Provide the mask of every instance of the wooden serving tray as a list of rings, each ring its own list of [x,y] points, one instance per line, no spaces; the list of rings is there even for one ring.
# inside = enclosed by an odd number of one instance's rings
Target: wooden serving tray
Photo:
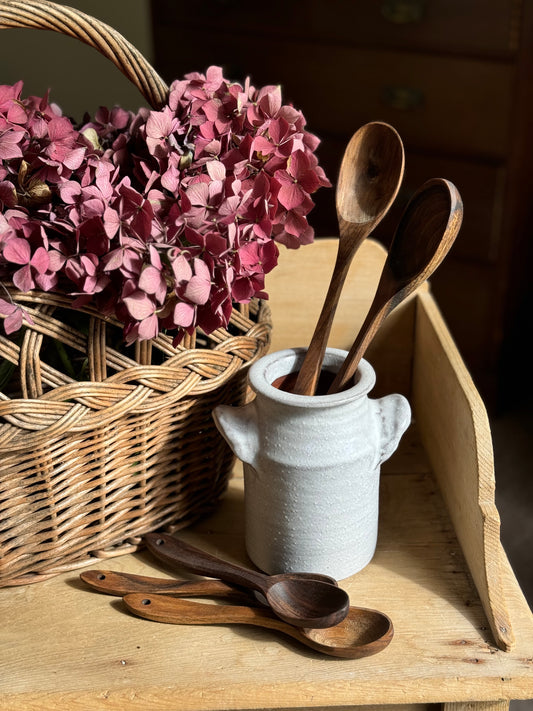
[[[128,615],[119,600],[89,591],[73,572],[34,585],[0,590],[0,708],[12,711],[34,709],[112,709],[116,711],[214,711],[218,709],[330,709],[355,711],[355,706],[398,705],[417,711],[443,701],[449,711],[505,711],[510,699],[533,699],[533,618],[500,544],[498,513],[494,504],[494,477],[490,430],[484,408],[426,285],[389,317],[367,356],[378,372],[374,395],[402,391],[410,400],[415,418],[395,455],[382,467],[379,536],[375,557],[363,571],[341,582],[354,604],[380,609],[392,618],[396,633],[389,647],[376,656],[358,660],[326,658],[272,631],[245,627],[174,626],[150,622]],[[335,257],[336,240],[320,240],[296,252],[283,251],[280,265],[268,279],[274,325],[274,349],[307,344],[322,304]],[[233,561],[248,564],[243,539],[243,487],[238,466],[218,512],[180,535],[190,542]],[[369,241],[359,250],[332,333],[332,345],[348,347],[373,295],[385,255],[379,244]],[[144,552],[102,561],[99,567],[148,575],[173,575]]]
[[[404,394],[410,401],[418,437],[435,475],[497,644],[502,650],[512,649],[514,636],[506,606],[501,574],[500,519],[495,503],[495,482],[491,434],[487,412],[426,284],[392,314],[377,336],[366,356],[377,371],[376,396],[397,392]],[[271,276],[273,322],[274,328],[272,350],[308,344],[322,301],[319,285],[326,277],[331,262],[332,240],[320,240],[312,246],[315,250],[313,264],[302,265],[301,252],[287,252],[282,255],[283,262]],[[377,242],[368,240],[359,254],[346,286],[329,345],[348,349],[368,309],[386,253]],[[290,298],[283,283],[299,284],[299,275],[304,266],[309,270],[304,300],[301,287],[292,289]]]

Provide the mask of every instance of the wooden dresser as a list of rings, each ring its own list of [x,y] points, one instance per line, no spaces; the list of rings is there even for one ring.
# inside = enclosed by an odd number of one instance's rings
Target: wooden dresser
[[[533,73],[533,4],[527,0],[324,0],[271,0],[268,5],[240,0],[204,0],[186,5],[169,0],[152,0],[155,64],[167,82],[215,63],[224,67],[226,77],[240,81],[249,74],[255,85],[281,83],[284,97],[304,112],[310,130],[323,138],[318,157],[334,183],[344,148],[352,133],[368,120],[384,120],[395,126],[405,142],[407,174],[395,208],[375,235],[387,246],[400,213],[413,190],[430,177],[445,177],[457,184],[466,206],[462,232],[447,259],[432,280],[433,291],[453,335],[489,410],[507,403],[525,377],[516,332],[518,318],[530,313],[525,266],[530,254],[532,221],[529,170],[533,157],[533,98],[530,90]],[[311,220],[319,236],[337,234],[333,189],[319,191]],[[511,362],[513,383],[499,374]]]

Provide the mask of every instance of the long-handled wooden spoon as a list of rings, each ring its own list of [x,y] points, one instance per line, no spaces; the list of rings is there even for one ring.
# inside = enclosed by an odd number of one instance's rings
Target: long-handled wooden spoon
[[[217,579],[187,580],[138,575],[130,573],[98,569],[84,570],[80,575],[80,579],[94,590],[110,595],[121,596],[132,593],[153,593],[170,594],[182,597],[206,596],[221,597],[250,604],[253,600],[257,601],[256,595],[253,591],[242,589]],[[292,575],[302,578],[313,579],[319,579],[336,584],[333,578],[316,574],[297,573]]]
[[[255,595],[251,591],[240,589],[217,579],[194,580],[183,580],[137,575],[130,573],[94,569],[85,571],[80,574],[80,579],[94,590],[110,595],[123,596],[134,593],[151,594],[170,594],[182,597],[210,596],[221,597],[251,605]]]
[[[336,261],[327,294],[310,344],[294,385],[291,389],[293,393],[304,395],[315,395],[316,388],[333,319],[350,265],[358,248],[386,214],[398,192],[404,172],[404,149],[400,137],[394,128],[383,122],[372,122],[361,127],[352,137],[346,149],[342,162],[336,190],[336,202],[339,225],[339,240]]]
[[[343,364],[332,383],[328,392],[335,393],[347,386],[367,348],[387,315],[435,271],[449,251],[459,231],[462,222],[463,208],[461,197],[456,187],[449,181],[437,178],[425,182],[410,200],[401,218],[389,250],[375,295],[364,323]]]
[[[349,607],[349,598],[346,592],[335,584],[314,578],[305,578],[292,574],[268,575],[227,562],[198,549],[172,536],[164,534],[151,533],[144,536],[144,540],[149,551],[168,564],[182,566],[194,573],[211,577],[217,577],[228,582],[256,590],[263,594],[270,607],[278,617],[290,624],[302,627],[324,628],[336,625],[346,617]]]
[[[350,607],[346,618],[335,626],[324,629],[302,628],[294,627],[279,619],[267,609],[244,606],[214,605],[173,598],[162,595],[144,595],[140,592],[124,596],[124,603],[128,610],[138,616],[155,621],[174,624],[249,624],[277,630],[292,637],[312,649],[331,656],[346,658],[362,658],[382,651],[390,642],[394,633],[392,622],[386,615],[378,611],[359,607]]]

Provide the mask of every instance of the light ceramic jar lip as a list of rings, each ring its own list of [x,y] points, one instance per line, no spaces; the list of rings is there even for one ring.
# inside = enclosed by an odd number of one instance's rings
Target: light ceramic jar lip
[[[294,348],[274,352],[266,355],[251,366],[249,373],[249,383],[253,390],[279,402],[295,406],[305,404],[305,407],[324,407],[324,405],[337,405],[368,393],[374,386],[376,379],[375,373],[369,362],[362,358],[357,371],[357,381],[353,386],[341,392],[332,394],[308,396],[296,394],[279,389],[272,384],[276,379],[297,370],[303,361],[306,352],[306,348]],[[347,355],[347,351],[339,349],[327,348],[322,365],[327,369],[337,373]]]

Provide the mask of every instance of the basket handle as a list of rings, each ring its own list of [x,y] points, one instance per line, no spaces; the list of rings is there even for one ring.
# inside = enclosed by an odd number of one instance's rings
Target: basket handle
[[[50,30],[76,38],[94,48],[115,64],[118,68],[138,89],[153,109],[159,109],[166,103],[168,96],[168,87],[143,56],[120,34],[110,26],[74,8],[57,4],[48,0],[1,0],[0,5],[0,29],[19,27]]]

